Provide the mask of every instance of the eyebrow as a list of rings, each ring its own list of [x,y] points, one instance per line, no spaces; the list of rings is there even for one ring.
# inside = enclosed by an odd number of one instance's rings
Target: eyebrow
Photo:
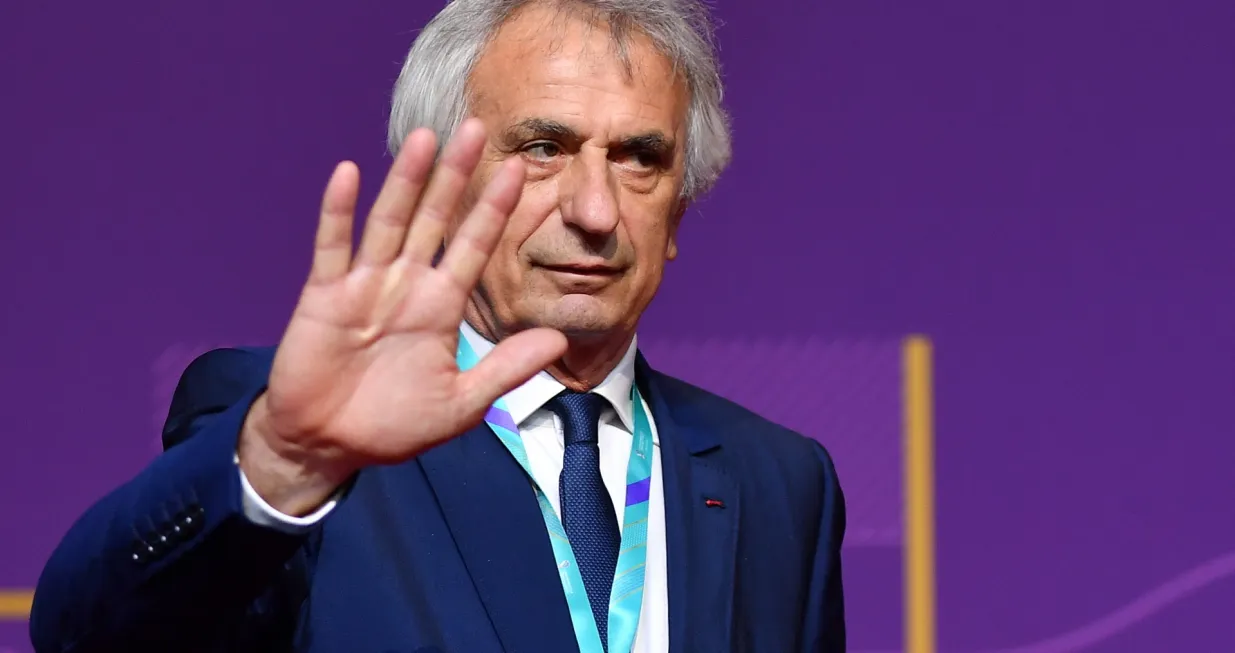
[[[553,120],[538,118],[529,118],[520,121],[509,127],[503,132],[503,141],[514,145],[518,145],[525,141],[539,139],[550,139],[569,142],[577,142],[582,140],[574,129],[563,123]]]
[[[568,147],[576,147],[585,139],[572,127],[556,120],[540,118],[528,118],[515,123],[503,131],[502,142],[513,150],[528,141],[542,139],[557,141]],[[625,152],[633,152],[644,151],[667,157],[674,152],[675,142],[658,129],[620,138],[610,144],[610,148]]]

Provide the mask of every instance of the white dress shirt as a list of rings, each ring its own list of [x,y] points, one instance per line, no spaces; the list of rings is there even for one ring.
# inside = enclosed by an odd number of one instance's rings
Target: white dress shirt
[[[556,415],[545,408],[545,404],[565,388],[550,375],[543,371],[503,397],[505,404],[520,432],[533,476],[560,518],[559,477],[562,471],[565,446],[561,423]],[[668,610],[664,507],[659,436],[649,408],[644,404],[654,441],[649,507],[647,551],[643,600],[633,653],[668,653]],[[614,506],[620,529],[624,516],[627,465],[633,441],[634,408],[631,398],[631,388],[634,382],[636,345],[633,341],[619,364],[593,392],[606,398],[610,406],[602,412],[598,429],[601,473]],[[293,533],[308,529],[323,519],[339,502],[333,498],[310,516],[296,518],[277,512],[258,496],[241,472],[245,516],[255,523]],[[478,357],[483,358],[495,347],[464,322],[460,331]]]

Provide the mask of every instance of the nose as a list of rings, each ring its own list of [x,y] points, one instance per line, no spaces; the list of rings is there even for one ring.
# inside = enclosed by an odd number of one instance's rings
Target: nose
[[[606,152],[597,148],[585,148],[572,159],[560,189],[561,193],[560,208],[563,221],[588,234],[606,236],[614,232],[619,220],[617,195]]]

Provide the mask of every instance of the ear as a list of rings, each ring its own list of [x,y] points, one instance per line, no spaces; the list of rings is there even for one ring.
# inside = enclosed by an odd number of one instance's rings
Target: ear
[[[675,260],[677,256],[678,250],[676,241],[678,229],[682,219],[689,205],[688,199],[680,199],[673,213],[670,218],[669,227],[669,233],[667,242],[666,257],[667,260]]]

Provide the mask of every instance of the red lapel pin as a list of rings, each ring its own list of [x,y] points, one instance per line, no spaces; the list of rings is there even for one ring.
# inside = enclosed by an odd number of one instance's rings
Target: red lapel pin
[[[724,508],[724,504],[721,500],[710,498],[705,499],[706,507],[715,507]]]

